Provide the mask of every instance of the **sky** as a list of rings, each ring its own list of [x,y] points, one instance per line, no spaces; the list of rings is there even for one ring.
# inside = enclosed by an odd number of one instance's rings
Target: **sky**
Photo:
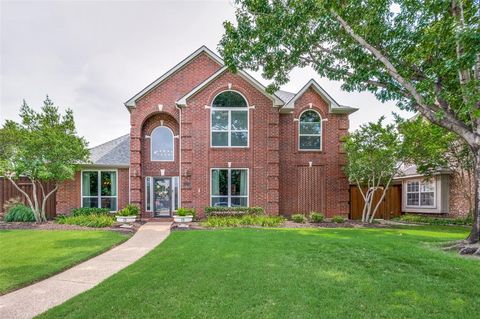
[[[24,98],[33,109],[40,109],[47,94],[62,111],[67,107],[73,110],[78,133],[86,138],[91,147],[129,133],[129,114],[123,103],[198,48],[204,44],[217,53],[218,43],[223,33],[223,21],[235,21],[233,1],[71,1],[12,1],[0,0],[0,126],[7,119],[19,121],[18,112]],[[392,122],[392,111],[408,118],[412,114],[400,111],[393,103],[381,103],[370,93],[345,92],[340,89],[341,83],[321,78],[310,68],[292,70],[290,82],[281,88],[293,92],[299,91],[309,79],[314,78],[338,103],[359,108],[357,112],[350,116],[350,129],[354,130],[364,123],[375,121],[382,115]],[[263,84],[270,83],[257,73],[252,74]]]

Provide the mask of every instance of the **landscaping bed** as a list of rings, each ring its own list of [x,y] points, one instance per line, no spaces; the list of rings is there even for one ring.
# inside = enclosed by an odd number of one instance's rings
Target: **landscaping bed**
[[[103,230],[118,231],[128,233],[132,233],[137,231],[140,226],[144,224],[144,222],[137,222],[130,224],[128,224],[132,227],[122,227],[123,223],[115,223],[110,227],[99,228],[95,228],[83,226],[64,224],[60,224],[55,221],[48,221],[44,223],[24,222],[6,222],[0,221],[0,230],[30,229],[33,230]]]

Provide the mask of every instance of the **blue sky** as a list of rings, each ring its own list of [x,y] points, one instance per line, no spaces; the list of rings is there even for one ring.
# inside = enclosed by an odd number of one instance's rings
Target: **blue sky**
[[[222,21],[234,19],[234,6],[231,1],[10,1],[0,0],[0,125],[7,119],[18,120],[18,110],[24,98],[30,106],[39,109],[47,93],[61,109],[68,107],[73,109],[79,134],[85,137],[94,146],[129,132],[129,114],[123,105],[125,101],[203,44],[215,51],[223,31]],[[296,69],[291,74],[291,82],[281,88],[295,93],[311,78],[315,78],[339,103],[361,108],[351,116],[350,126],[353,130],[363,123],[376,120],[384,114],[389,120],[393,111],[405,116],[410,114],[401,111],[392,103],[382,104],[369,93],[351,93],[342,91],[339,83],[320,78],[310,69]],[[264,85],[269,83],[258,74],[254,74]]]

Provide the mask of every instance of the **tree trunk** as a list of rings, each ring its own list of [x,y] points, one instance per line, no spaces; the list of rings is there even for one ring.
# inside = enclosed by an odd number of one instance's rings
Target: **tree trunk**
[[[469,236],[467,239],[469,243],[477,243],[480,239],[480,221],[479,217],[480,209],[480,149],[474,150],[475,160],[475,169],[474,173],[475,189],[475,202],[473,212],[473,223],[471,231]]]

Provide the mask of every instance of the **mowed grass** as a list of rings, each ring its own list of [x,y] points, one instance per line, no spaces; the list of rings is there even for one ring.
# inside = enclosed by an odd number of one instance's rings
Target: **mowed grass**
[[[466,228],[417,226],[394,229],[233,229],[225,230],[174,232],[160,245],[145,257],[91,290],[78,296],[40,316],[42,318],[288,318],[476,318],[480,312],[480,261],[440,251],[441,242],[462,239],[469,233]]]
[[[127,239],[126,235],[110,231],[71,231],[49,230],[1,230],[0,235],[0,295],[9,291],[50,276],[58,272],[104,251],[114,245]]]

